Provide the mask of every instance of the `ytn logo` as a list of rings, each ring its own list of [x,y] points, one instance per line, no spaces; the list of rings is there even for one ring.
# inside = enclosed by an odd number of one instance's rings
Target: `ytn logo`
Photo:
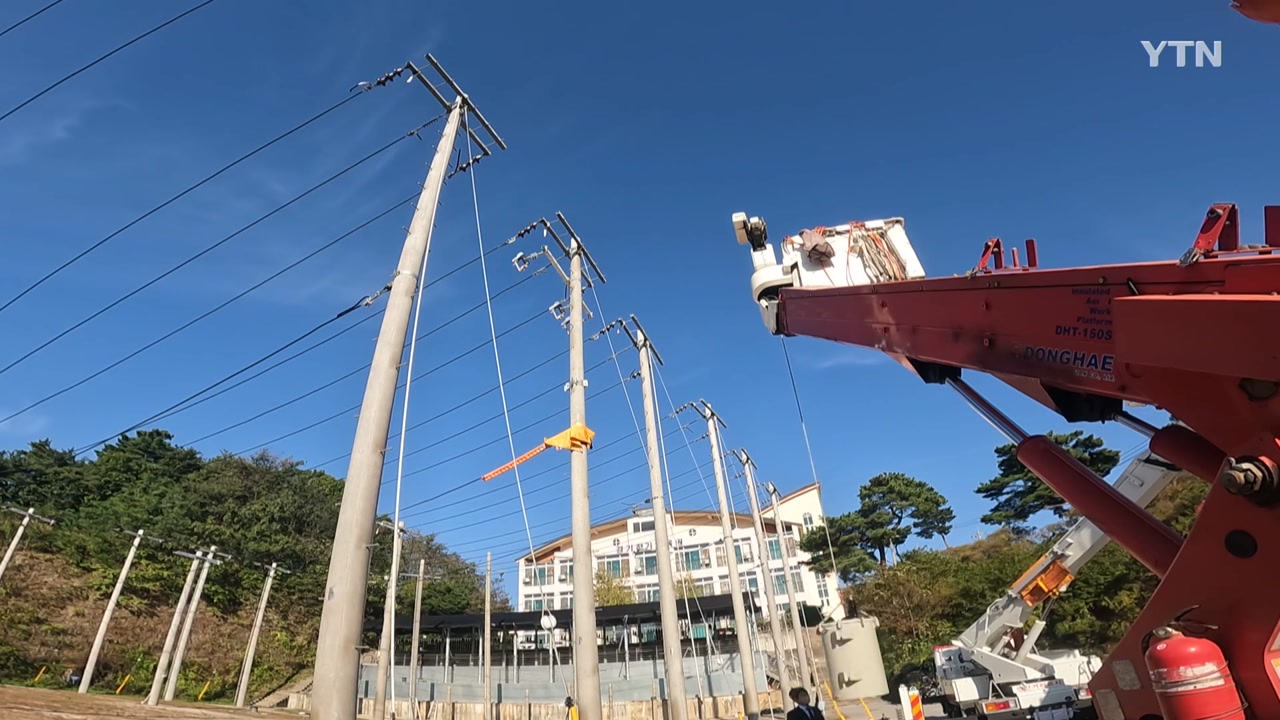
[[[1204,67],[1206,61],[1213,67],[1221,67],[1222,59],[1222,41],[1213,41],[1211,51],[1208,43],[1204,41],[1192,41],[1188,40],[1174,41],[1160,41],[1159,46],[1154,46],[1149,40],[1142,40],[1141,44],[1149,56],[1149,67],[1158,67],[1161,53],[1168,47],[1176,48],[1176,67],[1187,67],[1187,49],[1195,47],[1195,67]]]

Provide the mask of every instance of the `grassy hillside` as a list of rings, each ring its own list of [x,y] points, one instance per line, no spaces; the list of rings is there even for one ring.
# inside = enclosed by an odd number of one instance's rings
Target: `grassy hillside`
[[[112,692],[127,674],[133,676],[125,691],[145,693],[191,561],[173,554],[213,546],[230,556],[210,571],[182,676],[183,694],[192,698],[209,682],[206,701],[231,697],[267,564],[275,562],[290,572],[277,577],[259,644],[250,695],[257,698],[311,665],[330,550],[343,483],[325,473],[301,468],[301,463],[263,453],[249,459],[228,455],[205,459],[194,451],[175,446],[168,432],[154,430],[123,437],[100,450],[94,460],[81,460],[43,440],[19,451],[0,452],[0,507],[30,508],[57,521],[53,528],[33,522],[0,586],[0,682],[29,682],[47,665],[41,684],[59,685],[63,671],[83,664],[135,529],[164,541],[143,541],[111,625],[94,686]],[[424,611],[436,613],[466,612],[483,606],[483,583],[475,568],[427,536],[408,534],[403,547],[403,567],[414,567],[422,557],[434,579],[424,590]],[[390,532],[379,531],[372,552],[367,616],[380,618],[390,557]],[[7,544],[20,517],[8,512],[0,520],[0,543]],[[412,607],[412,584],[403,584],[397,602],[402,613]],[[497,596],[495,606],[507,607],[506,597]]]

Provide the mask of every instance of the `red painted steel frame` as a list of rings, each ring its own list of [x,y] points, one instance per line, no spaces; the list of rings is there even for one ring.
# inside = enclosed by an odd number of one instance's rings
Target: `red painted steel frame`
[[[1141,402],[1165,408],[1197,432],[1164,428],[1153,440],[1153,451],[1212,482],[1224,457],[1254,456],[1280,460],[1280,392],[1264,399],[1244,394],[1241,378],[1280,381],[1280,255],[1212,254],[1185,267],[1169,262],[1049,270],[1025,269],[849,288],[782,289],[778,306],[778,331],[880,349],[893,355],[991,373],[1042,403],[1054,407],[1040,382],[1068,390]],[[1192,606],[1200,606],[1185,619],[1218,626],[1206,634],[1222,646],[1255,720],[1280,719],[1280,508],[1261,506],[1214,483],[1193,527],[1146,608],[1091,683],[1100,711],[1117,700],[1129,720],[1160,714],[1144,667],[1142,637]],[[1104,494],[1109,487],[1098,478],[1048,468],[1056,490],[1080,498]],[[1130,537],[1130,553],[1164,563],[1169,551]],[[1228,551],[1228,535],[1238,540],[1243,530],[1257,542],[1252,556],[1242,557],[1238,542]]]

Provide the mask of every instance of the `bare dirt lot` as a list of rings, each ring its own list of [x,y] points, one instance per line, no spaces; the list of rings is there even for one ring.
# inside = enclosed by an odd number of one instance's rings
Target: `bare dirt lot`
[[[4,720],[100,720],[107,719],[130,720],[218,720],[270,716],[288,718],[288,714],[263,713],[210,706],[199,706],[182,703],[167,704],[155,707],[143,706],[137,696],[118,697],[106,695],[80,695],[72,691],[62,691],[16,687],[0,686],[0,717]]]

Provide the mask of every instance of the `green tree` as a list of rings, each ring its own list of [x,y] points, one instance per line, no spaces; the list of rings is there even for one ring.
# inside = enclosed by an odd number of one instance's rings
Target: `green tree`
[[[676,582],[676,597],[680,599],[703,597],[703,589],[694,580],[691,575],[685,574],[675,578]]]
[[[629,585],[605,571],[598,571],[595,576],[594,589],[597,607],[615,606],[636,603],[634,591]]]
[[[868,480],[859,490],[860,506],[856,511],[827,519],[827,527],[810,530],[801,540],[801,548],[812,555],[809,565],[819,572],[830,572],[832,568],[826,534],[830,530],[832,547],[836,555],[836,570],[847,583],[859,576],[888,565],[889,555],[913,536],[925,539],[944,537],[950,533],[955,516],[944,497],[928,483],[901,473],[882,473]]]
[[[990,511],[981,517],[982,523],[1007,527],[1020,532],[1029,532],[1028,521],[1041,512],[1050,511],[1058,518],[1066,517],[1069,511],[1064,501],[1016,458],[1016,444],[1006,444],[995,448],[999,475],[979,485],[975,492],[994,503]],[[1120,462],[1120,452],[1105,447],[1104,442],[1094,435],[1086,435],[1082,430],[1063,434],[1047,432],[1047,436],[1100,477],[1105,477]]]

